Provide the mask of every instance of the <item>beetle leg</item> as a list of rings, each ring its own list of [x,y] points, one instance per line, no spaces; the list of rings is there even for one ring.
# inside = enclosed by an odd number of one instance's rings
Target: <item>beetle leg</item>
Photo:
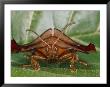
[[[77,72],[77,70],[75,64],[79,59],[77,55],[75,54],[71,54],[70,61],[71,62],[70,67],[71,72]]]
[[[73,58],[69,61],[71,62],[70,67],[71,72],[76,72],[78,70],[76,68],[74,59]]]
[[[71,66],[70,64],[70,69],[72,73],[77,72],[76,66],[73,64]]]
[[[66,59],[70,60],[70,64],[71,62],[70,67],[71,72],[76,72],[77,70],[75,66],[75,63],[79,60],[78,57],[75,53],[68,53],[60,57],[60,59]]]
[[[31,58],[31,64],[34,69],[34,70],[39,71],[40,70],[40,66],[37,60],[33,55]]]
[[[30,62],[30,57],[32,57],[28,54],[23,56],[26,57],[27,61]],[[30,64],[23,64],[22,68],[23,66],[23,68],[30,67],[32,65]]]
[[[32,65],[30,64],[25,65],[27,64],[23,65],[23,68],[30,67]]]
[[[38,71],[40,70],[40,66],[38,62],[38,59],[46,59],[44,58],[39,56],[33,55],[29,58],[31,60],[31,64],[27,64],[23,65],[23,68],[33,66],[31,67]]]
[[[84,61],[79,59],[78,63],[79,61],[79,63],[84,65],[87,66],[89,65]]]

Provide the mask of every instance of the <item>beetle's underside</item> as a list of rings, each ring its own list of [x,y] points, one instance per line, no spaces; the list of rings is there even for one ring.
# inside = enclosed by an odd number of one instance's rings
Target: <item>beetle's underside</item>
[[[44,60],[48,61],[53,60],[61,61],[65,60],[69,60],[71,64],[70,67],[71,70],[74,71],[76,70],[75,66],[73,65],[77,62],[79,62],[85,65],[88,65],[84,62],[80,61],[80,60],[77,55],[76,53],[78,52],[89,53],[92,51],[96,51],[94,44],[91,43],[87,46],[85,46],[74,41],[59,30],[57,29],[49,29],[46,31],[40,36],[30,43],[28,44],[23,45],[19,45],[14,41],[16,40],[12,40],[11,43],[11,51],[14,52],[29,52],[31,53],[30,58],[31,62],[31,66],[36,70],[39,70],[40,69],[39,60]]]

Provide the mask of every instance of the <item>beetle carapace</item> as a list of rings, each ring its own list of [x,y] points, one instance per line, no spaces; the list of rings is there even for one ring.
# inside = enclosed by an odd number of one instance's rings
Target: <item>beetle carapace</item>
[[[11,42],[11,49],[12,53],[15,52],[30,52],[31,54],[30,58],[31,64],[31,65],[35,70],[39,70],[40,68],[40,66],[38,62],[40,60],[53,60],[51,59],[61,61],[65,59],[66,59],[70,60],[71,66],[70,64],[70,69],[73,71],[77,70],[76,69],[74,64],[77,62],[81,63],[85,65],[88,65],[84,62],[79,60],[81,59],[78,58],[77,52],[90,53],[92,51],[96,51],[95,45],[91,43],[90,44],[86,46],[79,43],[73,40],[59,30],[57,29],[49,29],[46,31],[35,39],[35,40],[30,43],[22,45],[15,43],[17,42],[13,39]]]

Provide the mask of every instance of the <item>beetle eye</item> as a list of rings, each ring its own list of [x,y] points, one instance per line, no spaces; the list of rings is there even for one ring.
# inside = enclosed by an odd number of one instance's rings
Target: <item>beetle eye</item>
[[[74,50],[72,48],[68,48],[68,51],[72,52],[70,51]]]
[[[36,49],[34,48],[30,49],[34,52]]]
[[[68,48],[68,51],[71,52],[76,52],[76,50],[72,48]]]

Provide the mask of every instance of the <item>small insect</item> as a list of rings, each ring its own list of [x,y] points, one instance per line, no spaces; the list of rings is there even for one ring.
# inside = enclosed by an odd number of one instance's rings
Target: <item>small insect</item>
[[[80,63],[86,66],[87,66],[87,63],[83,61],[81,61],[78,57],[77,52],[80,52],[87,53],[87,54],[93,51],[96,51],[95,45],[91,43],[87,46],[81,44],[73,40],[66,35],[61,31],[55,28],[56,29],[51,29],[51,28],[49,29],[42,34],[40,36],[35,32],[33,30],[32,32],[39,36],[38,37],[35,40],[30,43],[22,45],[16,43],[15,39],[11,40],[11,50],[12,54],[14,52],[28,52],[32,55],[28,56],[30,57],[31,64],[30,64],[33,68],[33,69],[38,71],[40,69],[39,60],[52,61],[50,60],[58,61],[69,60],[70,62],[70,70],[73,72],[77,70],[75,66],[75,63],[79,62]],[[30,31],[32,30],[28,30]]]

